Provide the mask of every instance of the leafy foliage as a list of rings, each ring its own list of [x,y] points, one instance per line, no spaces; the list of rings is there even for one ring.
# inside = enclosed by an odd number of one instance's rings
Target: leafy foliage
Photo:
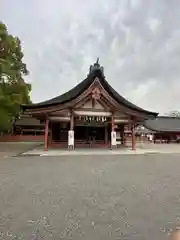
[[[23,55],[21,47],[21,43],[18,37],[15,37],[9,34],[7,28],[4,24],[0,22],[0,131],[6,131],[11,128],[12,121],[19,113],[21,104],[27,104],[31,102],[30,99],[29,94],[31,90],[31,85],[26,83],[22,77],[28,75],[28,71],[26,65],[23,61]]]

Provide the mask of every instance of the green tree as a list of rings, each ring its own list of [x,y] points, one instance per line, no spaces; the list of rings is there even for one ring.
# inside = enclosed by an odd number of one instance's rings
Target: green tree
[[[29,94],[31,90],[31,85],[26,83],[23,78],[24,76],[28,75],[28,71],[26,65],[23,61],[23,55],[21,47],[21,43],[18,37],[15,37],[9,34],[6,26],[0,21],[0,131],[5,131],[11,128],[12,121],[19,113],[21,104],[27,104],[31,102],[30,99]]]

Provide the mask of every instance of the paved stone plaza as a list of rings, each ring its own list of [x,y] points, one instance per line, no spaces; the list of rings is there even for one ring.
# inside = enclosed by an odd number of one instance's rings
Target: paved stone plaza
[[[150,240],[154,239],[163,240],[168,239],[173,229],[180,224],[180,155],[176,154],[147,154],[145,155],[83,156],[35,157],[2,157],[0,161],[0,239],[16,239],[43,239],[47,240],[54,239],[81,239],[86,240],[127,239]]]

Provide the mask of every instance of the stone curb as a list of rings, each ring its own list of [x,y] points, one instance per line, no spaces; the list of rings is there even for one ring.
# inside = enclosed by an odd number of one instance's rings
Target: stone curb
[[[83,152],[77,151],[53,151],[46,152],[40,151],[29,151],[21,154],[21,156],[39,156],[46,157],[63,156],[102,156],[123,155],[135,155],[152,154],[156,154],[161,152],[154,150],[148,150],[144,151],[142,150],[130,151],[132,150],[126,151],[116,151],[110,150],[108,151],[81,151]]]

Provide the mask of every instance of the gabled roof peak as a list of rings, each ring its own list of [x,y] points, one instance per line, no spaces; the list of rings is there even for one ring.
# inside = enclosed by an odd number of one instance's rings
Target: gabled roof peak
[[[99,62],[99,58],[97,58],[96,62],[92,65],[91,65],[89,69],[89,73],[86,79],[81,82],[73,88],[67,92],[54,98],[48,100],[43,102],[27,106],[23,106],[23,109],[33,108],[48,107],[52,105],[64,104],[73,100],[78,97],[92,85],[94,81],[98,78],[99,81],[101,85],[105,90],[109,96],[115,100],[118,104],[123,106],[131,111],[132,111],[136,112],[140,114],[144,114],[144,116],[148,118],[152,118],[157,117],[158,113],[148,111],[141,108],[135,105],[127,100],[122,96],[114,89],[112,87],[106,80],[104,74],[104,70],[103,66],[100,66]]]

